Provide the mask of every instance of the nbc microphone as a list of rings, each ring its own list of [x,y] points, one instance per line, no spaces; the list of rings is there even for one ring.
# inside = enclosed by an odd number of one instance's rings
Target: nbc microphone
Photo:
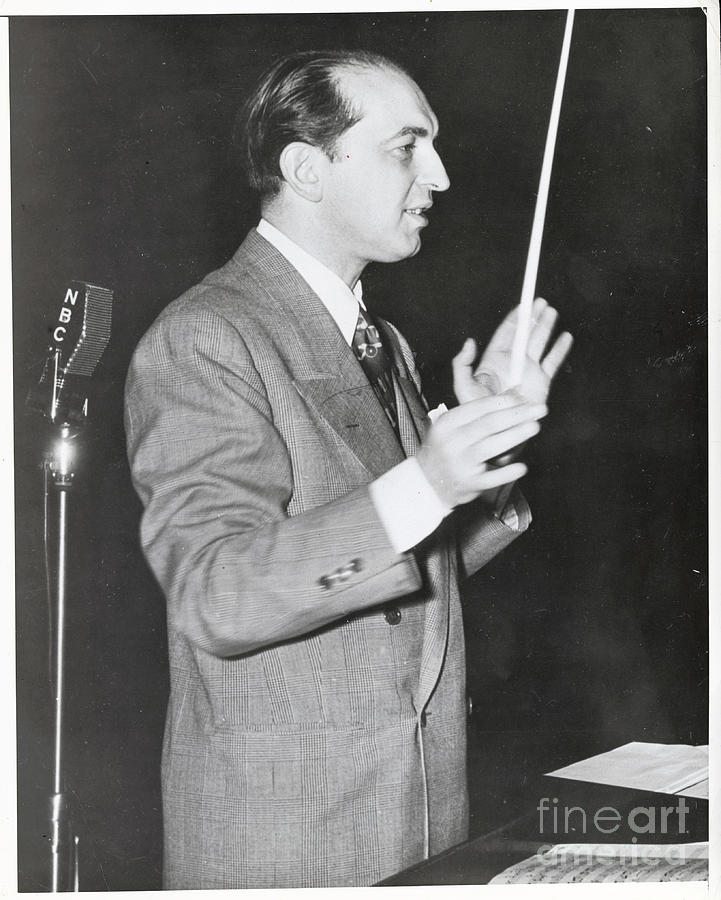
[[[51,328],[51,340],[40,382],[28,393],[27,406],[40,412],[54,423],[82,423],[87,416],[87,385],[109,341],[111,328],[113,292],[109,289],[82,281],[71,281],[66,289],[56,322]]]

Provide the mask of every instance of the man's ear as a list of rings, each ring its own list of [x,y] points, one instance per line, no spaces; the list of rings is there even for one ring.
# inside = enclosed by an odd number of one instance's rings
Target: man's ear
[[[281,172],[285,181],[294,192],[305,199],[314,202],[319,202],[322,198],[322,171],[327,158],[323,151],[316,147],[303,142],[294,142],[287,145],[281,152],[279,162]]]

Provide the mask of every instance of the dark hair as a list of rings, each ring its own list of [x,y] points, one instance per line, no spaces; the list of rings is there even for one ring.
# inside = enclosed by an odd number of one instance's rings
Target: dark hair
[[[338,75],[342,70],[357,67],[390,69],[406,74],[400,65],[376,53],[358,50],[326,50],[298,52],[279,60],[264,73],[243,108],[240,123],[244,162],[249,183],[265,199],[278,193],[283,179],[279,163],[282,150],[291,142],[301,141],[320,148],[332,159],[337,139],[361,119],[362,114],[341,92]]]

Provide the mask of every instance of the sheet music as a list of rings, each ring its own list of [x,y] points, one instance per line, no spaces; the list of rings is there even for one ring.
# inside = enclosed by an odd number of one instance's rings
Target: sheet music
[[[649,845],[635,844],[563,844],[554,846],[506,869],[491,880],[490,884],[651,882],[708,881],[708,842]]]
[[[631,742],[620,747],[547,773],[552,776],[603,784],[635,788],[643,790],[703,798],[708,798],[708,746],[673,745],[656,743]]]

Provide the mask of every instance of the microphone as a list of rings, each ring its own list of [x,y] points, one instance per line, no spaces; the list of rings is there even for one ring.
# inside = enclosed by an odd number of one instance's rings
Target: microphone
[[[54,725],[53,792],[50,798],[51,878],[53,892],[79,890],[79,862],[78,839],[71,817],[65,781],[65,724],[67,691],[65,681],[66,644],[69,635],[66,613],[69,606],[67,592],[72,583],[68,580],[69,542],[72,536],[68,515],[69,494],[74,480],[74,444],[87,418],[87,385],[110,339],[113,293],[109,289],[81,281],[71,281],[66,288],[56,322],[50,326],[51,340],[40,381],[30,390],[26,399],[27,406],[41,412],[53,425],[55,439],[43,458],[43,500],[45,564],[50,618],[49,646],[51,647],[52,688],[54,696]],[[49,567],[49,475],[56,490],[57,531],[56,538],[57,566],[52,576]]]
[[[113,291],[87,282],[72,280],[67,287],[55,325],[51,327],[51,340],[40,381],[29,392],[26,403],[29,407],[40,412],[54,423],[82,423],[87,417],[87,392],[88,380],[93,373],[109,341],[111,328]]]

